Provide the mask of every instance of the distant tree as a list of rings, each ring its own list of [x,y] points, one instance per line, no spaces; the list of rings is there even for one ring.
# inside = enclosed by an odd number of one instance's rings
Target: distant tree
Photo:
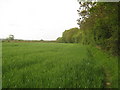
[[[68,30],[66,30],[64,31],[62,36],[63,40],[63,42],[68,43],[75,43],[76,42],[77,43],[78,42],[77,38],[77,34],[79,31],[79,29],[77,28],[72,28]]]
[[[10,36],[6,39],[10,40],[14,40],[14,35],[8,35]]]
[[[42,38],[40,41],[44,41]]]
[[[63,37],[58,37],[57,40],[57,42],[62,43],[63,41]]]

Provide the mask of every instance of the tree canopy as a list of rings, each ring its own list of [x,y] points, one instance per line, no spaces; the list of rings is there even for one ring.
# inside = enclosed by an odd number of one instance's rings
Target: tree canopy
[[[119,49],[120,49],[118,46],[119,44],[118,39],[119,31],[118,26],[119,28],[118,21],[118,7],[119,3],[117,2],[80,2],[80,0],[78,0],[78,2],[80,6],[81,7],[77,10],[80,17],[77,21],[78,21],[78,26],[79,24],[80,29],[76,28],[72,28],[64,31],[62,37],[58,39],[62,42],[69,43],[81,43],[85,45],[91,44],[92,45],[98,46],[105,50],[106,50],[116,55],[120,54],[119,53]]]

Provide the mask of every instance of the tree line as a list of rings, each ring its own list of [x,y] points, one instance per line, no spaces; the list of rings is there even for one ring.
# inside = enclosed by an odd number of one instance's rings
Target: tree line
[[[120,26],[118,24],[118,16],[120,13],[118,12],[119,2],[81,2],[78,0],[78,2],[80,6],[79,10],[77,10],[80,17],[77,21],[80,28],[72,28],[63,32],[62,37],[57,38],[57,42],[68,43],[80,43],[86,45],[93,45],[98,46],[103,49],[110,52],[111,53],[115,55],[119,55],[119,49],[120,51],[119,44],[119,29],[118,29]]]

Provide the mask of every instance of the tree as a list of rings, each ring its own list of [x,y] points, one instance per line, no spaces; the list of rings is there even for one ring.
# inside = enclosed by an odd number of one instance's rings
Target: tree
[[[83,23],[86,22],[86,19],[89,18],[90,15],[90,9],[93,8],[96,5],[96,2],[94,2],[94,0],[91,0],[91,3],[90,0],[87,0],[87,1],[86,0],[78,0],[79,4],[80,4],[80,7],[79,10],[77,10],[80,17],[80,18],[77,20],[79,22],[77,23],[81,27],[81,25]],[[93,1],[93,2],[92,2]]]
[[[14,35],[9,35],[8,40],[14,40]]]
[[[99,2],[95,3],[89,2],[80,2],[81,0],[78,0],[80,5],[80,6],[79,10],[77,10],[80,17],[77,21],[78,21],[78,26],[79,24],[81,31],[82,29],[82,40],[84,44],[92,44],[100,46],[101,48],[108,51],[114,53],[112,54],[117,54],[119,53],[118,46],[118,7],[119,3],[117,2]],[[93,1],[95,0],[90,0]],[[83,1],[85,0],[82,0]]]
[[[57,42],[62,43],[63,42],[63,38],[62,37],[58,37],[57,40]]]
[[[79,29],[77,28],[72,28],[68,30],[66,30],[64,31],[62,37],[63,37],[63,41],[67,43],[74,43],[78,41],[74,38],[76,38],[76,34],[78,33]]]

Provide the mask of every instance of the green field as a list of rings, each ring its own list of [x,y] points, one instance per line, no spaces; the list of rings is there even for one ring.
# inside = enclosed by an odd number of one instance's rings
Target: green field
[[[117,57],[110,56],[104,52],[98,49],[91,46],[86,46],[78,44],[58,43],[32,43],[27,43],[23,42],[25,43],[2,43],[2,82],[3,88],[102,88],[106,87],[117,88],[118,86],[118,62]]]

